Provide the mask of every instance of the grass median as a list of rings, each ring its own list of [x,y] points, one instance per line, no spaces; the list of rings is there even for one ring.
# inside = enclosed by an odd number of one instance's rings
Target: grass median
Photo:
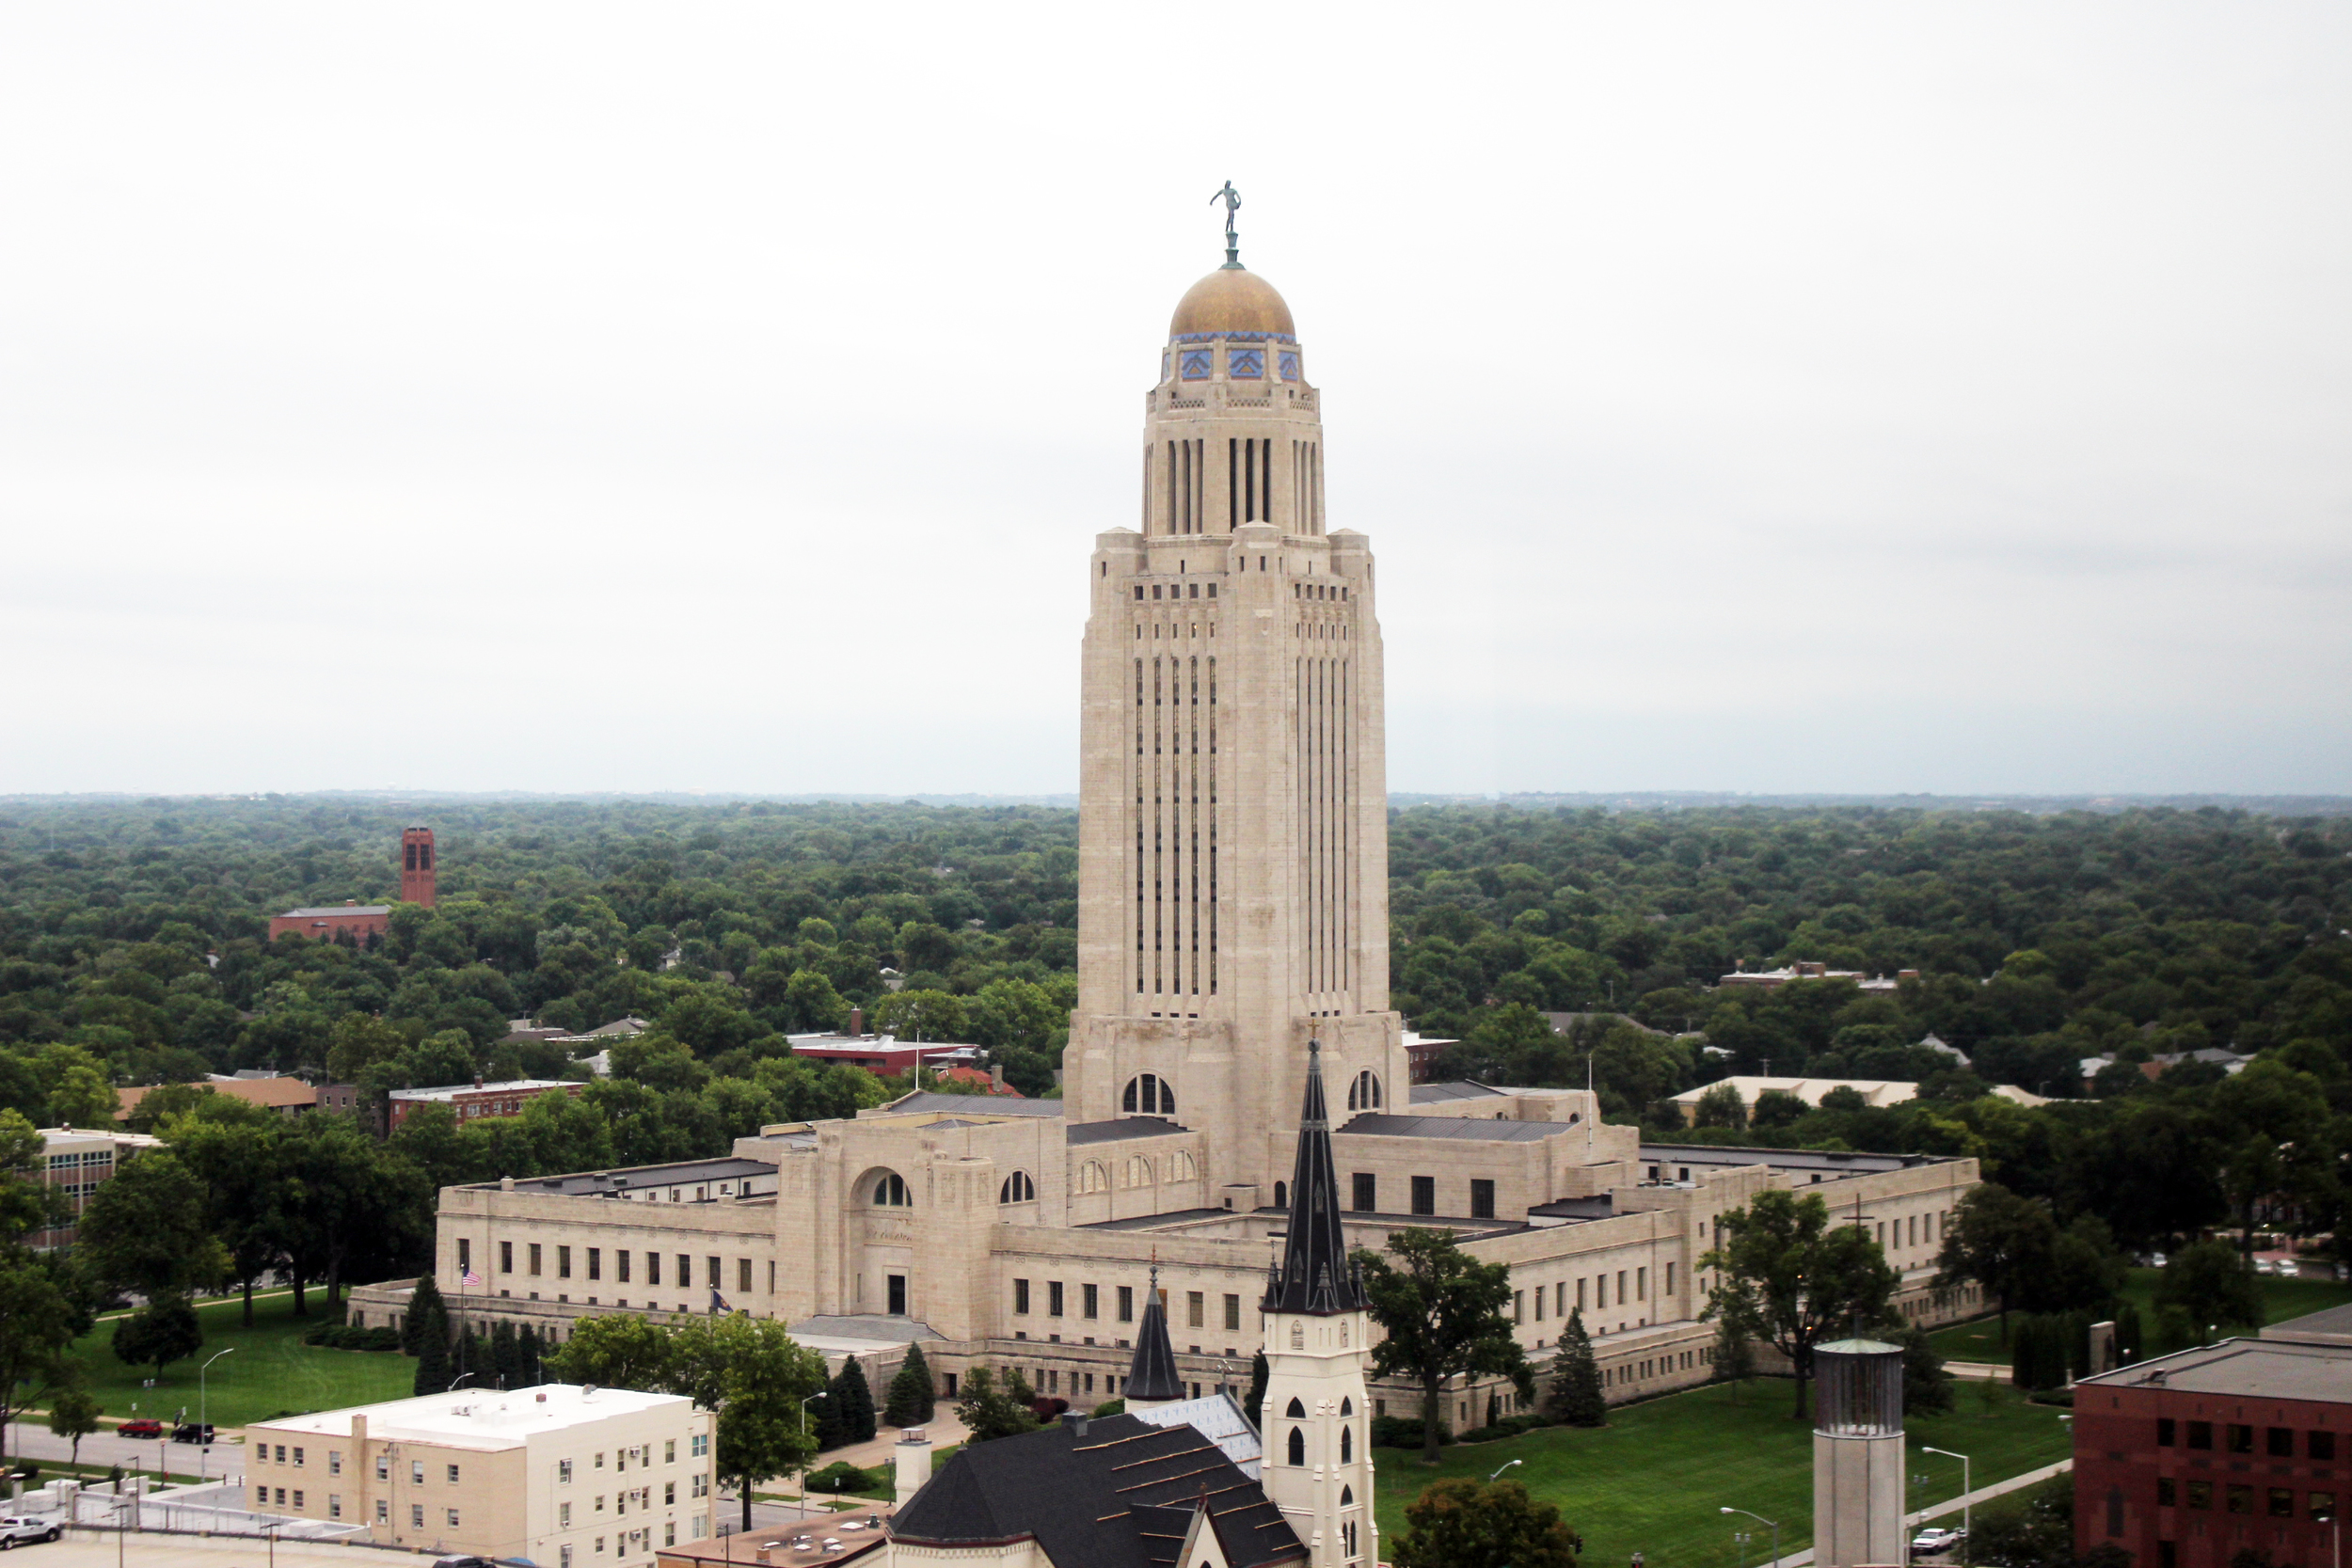
[[[1723,1515],[1723,1505],[1747,1509],[1779,1522],[1784,1554],[1811,1544],[1812,1424],[1789,1418],[1794,1391],[1787,1380],[1758,1379],[1739,1389],[1720,1385],[1614,1409],[1606,1429],[1546,1428],[1505,1441],[1446,1448],[1436,1469],[1423,1468],[1417,1452],[1376,1449],[1379,1528],[1392,1537],[1405,1527],[1405,1508],[1433,1479],[1458,1476],[1485,1477],[1512,1459],[1524,1462],[1508,1472],[1540,1500],[1555,1504],[1585,1542],[1587,1560],[1621,1564],[1641,1551],[1648,1568],[1729,1568],[1761,1561],[1770,1552],[1769,1531],[1743,1517]],[[1913,1472],[1930,1478],[1912,1491],[1912,1509],[1959,1496],[1962,1471],[1957,1462],[1919,1452],[1922,1444],[1970,1454],[1979,1488],[2068,1457],[2071,1439],[2057,1409],[2027,1404],[2006,1385],[1960,1386],[1954,1414],[1908,1420]],[[1732,1539],[1735,1528],[1750,1529],[1756,1538],[1743,1549]]]

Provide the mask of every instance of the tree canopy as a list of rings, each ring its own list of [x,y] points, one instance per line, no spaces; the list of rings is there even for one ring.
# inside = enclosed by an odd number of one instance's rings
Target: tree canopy
[[[1503,1375],[1511,1378],[1523,1395],[1534,1396],[1534,1379],[1509,1316],[1512,1295],[1508,1265],[1483,1263],[1462,1251],[1453,1232],[1410,1227],[1391,1233],[1385,1252],[1359,1249],[1350,1256],[1362,1271],[1371,1316],[1384,1333],[1374,1346],[1373,1369],[1376,1375],[1406,1377],[1422,1388],[1423,1460],[1433,1465],[1438,1460],[1440,1392],[1447,1380],[1457,1375]]]

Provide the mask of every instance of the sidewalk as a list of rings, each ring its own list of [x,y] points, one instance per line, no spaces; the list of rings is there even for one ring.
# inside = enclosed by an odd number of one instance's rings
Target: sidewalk
[[[2072,1460],[2068,1459],[2009,1478],[1958,1497],[1914,1512],[1905,1516],[1906,1536],[1918,1525],[1931,1519],[1962,1513],[1964,1509],[2071,1471]],[[1814,1552],[1808,1548],[1765,1564],[1761,1568],[1810,1568]]]

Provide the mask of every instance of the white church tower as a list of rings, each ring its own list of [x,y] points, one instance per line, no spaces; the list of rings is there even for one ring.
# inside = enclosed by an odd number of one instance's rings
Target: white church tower
[[[1319,1046],[1311,1040],[1283,1249],[1263,1300],[1268,1382],[1263,1414],[1262,1486],[1309,1548],[1313,1568],[1366,1568],[1379,1560],[1368,1442],[1369,1412],[1363,1370],[1370,1322],[1360,1275],[1348,1259],[1332,1159]]]

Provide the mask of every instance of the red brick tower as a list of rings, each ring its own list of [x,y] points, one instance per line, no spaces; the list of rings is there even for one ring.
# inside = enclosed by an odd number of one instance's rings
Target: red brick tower
[[[412,826],[404,831],[402,845],[402,869],[400,896],[404,900],[430,909],[435,905],[436,873],[434,860],[434,835],[430,828]]]

